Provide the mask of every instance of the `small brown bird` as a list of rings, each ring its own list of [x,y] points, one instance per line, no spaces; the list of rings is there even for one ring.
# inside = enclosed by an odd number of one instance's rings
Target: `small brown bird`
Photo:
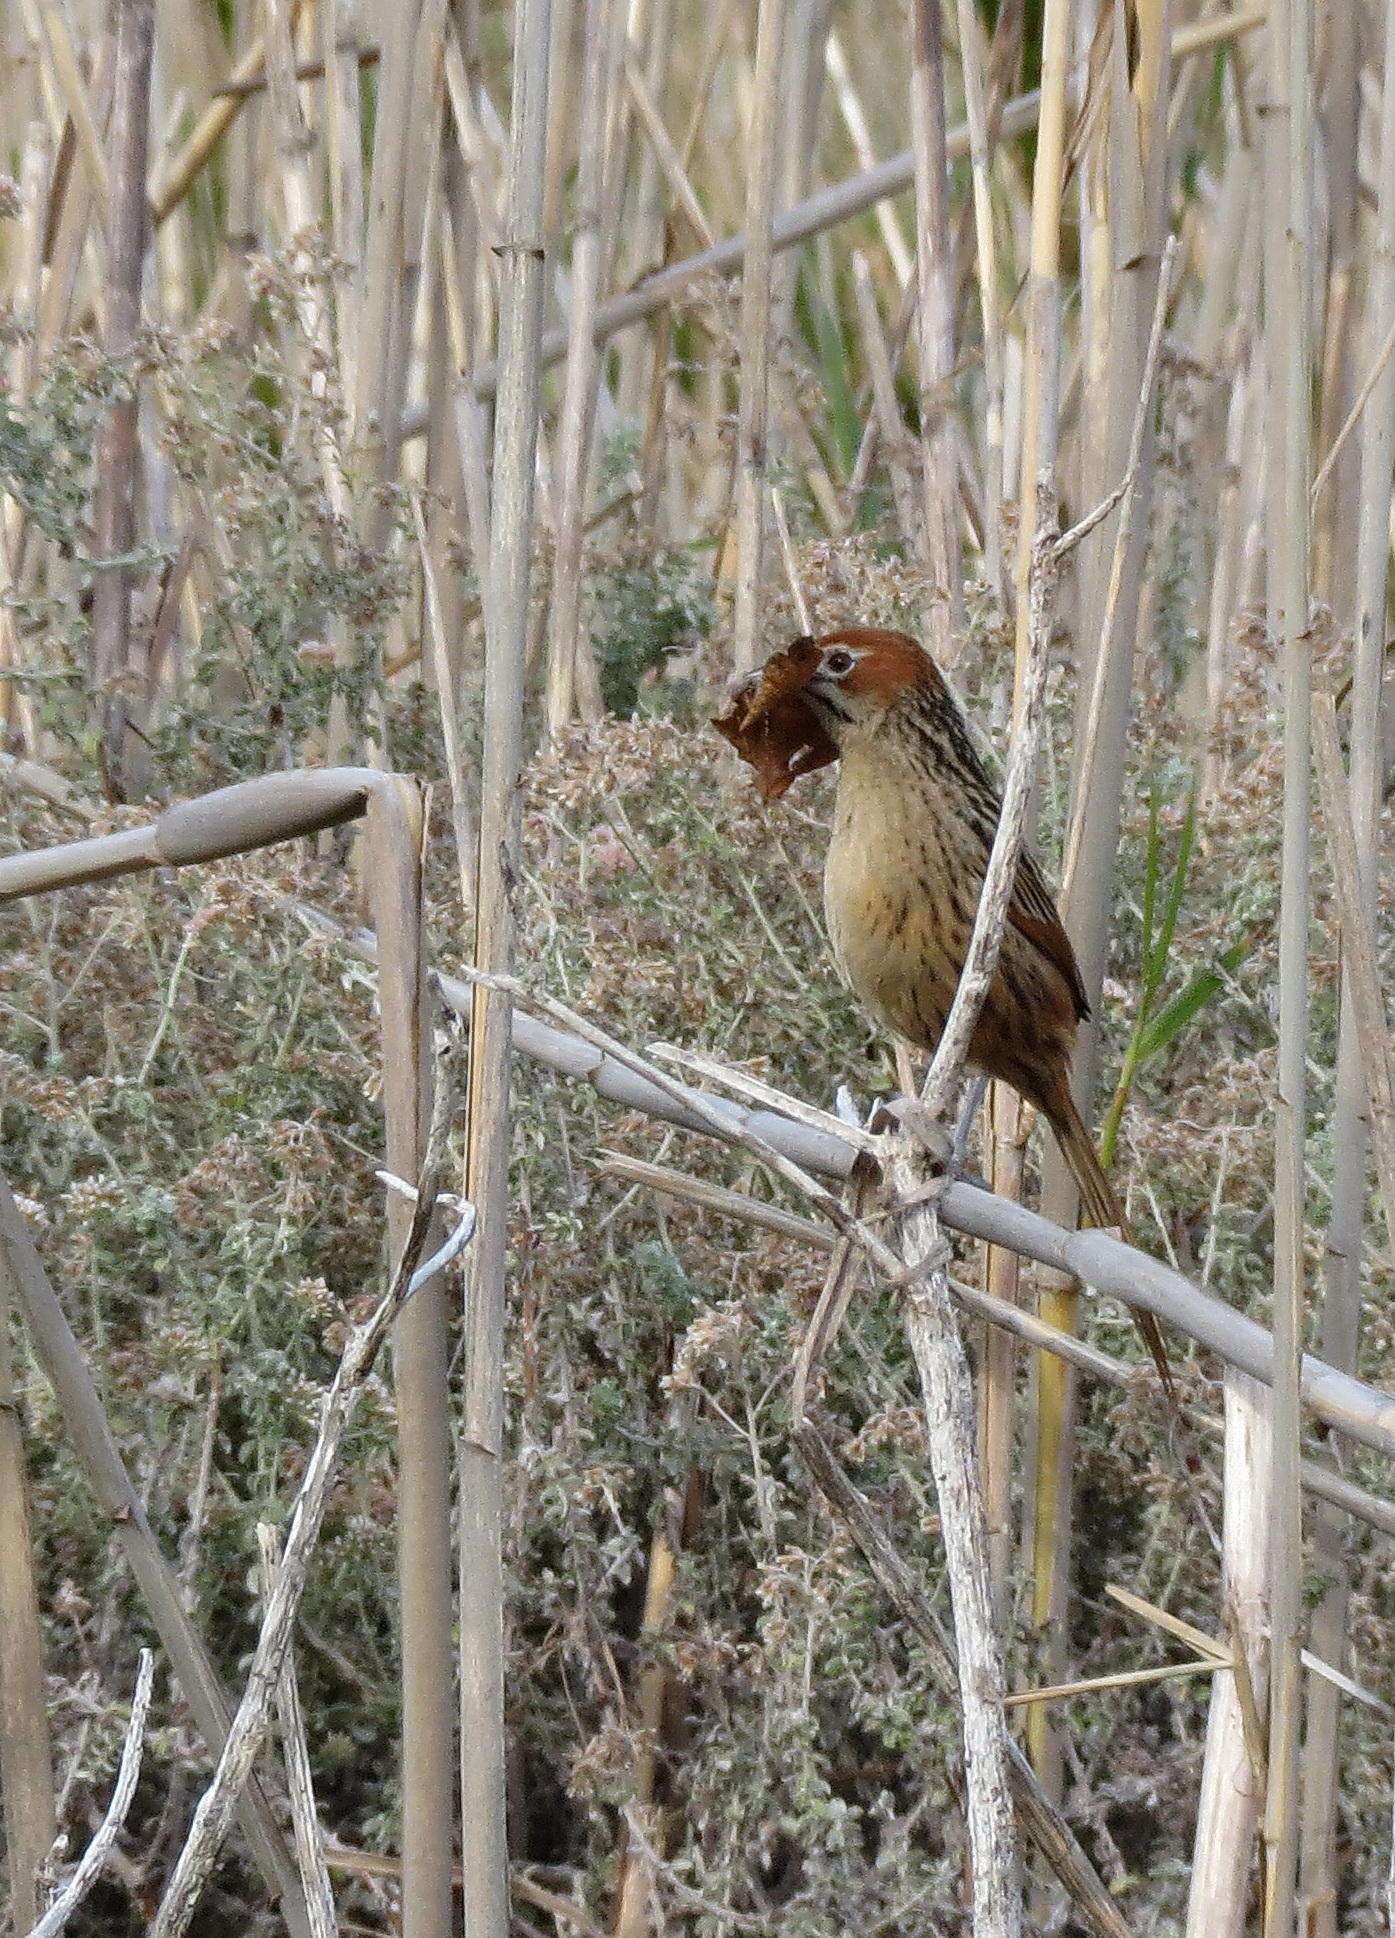
[[[748,698],[740,725],[749,737],[764,725],[765,792],[782,793],[796,775],[838,757],[841,762],[834,825],[824,875],[825,909],[835,960],[848,987],[886,1028],[923,1050],[933,1050],[943,1030],[967,951],[1001,804],[954,697],[930,655],[905,633],[847,626],[815,640],[805,637],[771,658]],[[1093,1223],[1122,1226],[1124,1217],[1073,1100],[1067,1078],[1079,1024],[1090,1013],[1074,953],[1034,858],[1025,851],[1020,858],[998,968],[972,1039],[968,1058],[975,1067],[1008,1083],[1044,1114],[1054,1130]]]
[[[840,760],[833,833],[824,870],[825,909],[834,955],[847,986],[886,1028],[924,1050],[933,1050],[943,1030],[966,955],[1002,803],[954,698],[930,654],[903,632],[847,626],[820,637],[796,639],[735,694],[731,712],[716,724],[756,768],[766,799],[781,795],[798,775]],[[1035,859],[1024,850],[1019,861],[999,962],[970,1045],[969,1062],[1010,1085],[1047,1117],[1074,1179],[1089,1223],[1123,1228],[1126,1221],[1071,1094],[1069,1074],[1079,1024],[1090,1012],[1074,951]],[[1154,1321],[1139,1313],[1139,1324],[1161,1372],[1167,1364]]]

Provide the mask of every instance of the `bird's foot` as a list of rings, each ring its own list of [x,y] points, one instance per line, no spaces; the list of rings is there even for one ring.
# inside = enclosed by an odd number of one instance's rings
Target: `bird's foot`
[[[966,1182],[983,1189],[992,1189],[968,1160],[968,1143],[987,1080],[975,1077],[966,1096],[953,1133],[917,1098],[904,1096],[884,1101],[869,1122],[869,1130],[894,1131],[907,1138],[929,1171],[943,1183]]]

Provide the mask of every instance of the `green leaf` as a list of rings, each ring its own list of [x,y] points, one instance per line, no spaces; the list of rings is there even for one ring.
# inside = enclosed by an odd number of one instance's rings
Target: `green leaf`
[[[1161,987],[1175,933],[1195,841],[1196,823],[1196,788],[1194,783],[1189,794],[1180,832],[1178,851],[1160,928],[1144,961],[1145,988],[1153,995]],[[1152,860],[1152,840],[1150,831],[1150,864]]]
[[[1251,931],[1222,953],[1216,964],[1195,970],[1183,986],[1158,1012],[1139,1033],[1134,1059],[1135,1068],[1140,1068],[1172,1043],[1224,986],[1227,976],[1234,973],[1247,956],[1255,938]]]

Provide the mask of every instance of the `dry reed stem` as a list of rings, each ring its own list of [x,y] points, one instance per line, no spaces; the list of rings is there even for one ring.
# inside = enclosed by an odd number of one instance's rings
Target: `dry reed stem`
[[[504,1743],[503,1526],[504,1297],[509,1199],[511,1000],[502,988],[480,985],[471,1006],[471,1053],[467,1163],[468,1192],[482,1220],[467,1304],[465,1390],[458,1452],[460,1592],[461,1798],[466,1938],[506,1938],[509,1922]],[[543,227],[546,181],[551,13],[549,0],[519,0],[515,13],[507,227],[500,282],[500,383],[494,439],[490,585],[486,606],[484,728],[476,907],[476,961],[490,973],[513,965],[516,923],[512,897],[518,851],[524,673],[528,639],[544,278]]]
[[[454,1673],[454,1606],[451,1575],[452,1409],[448,1375],[448,1317],[444,1283],[438,1280],[415,1296],[393,1326],[392,1356],[398,1454],[396,1535],[401,1644],[403,1919],[404,1938],[450,1938],[452,1915],[450,1871],[454,1842],[455,1718],[449,1697]],[[378,935],[380,1047],[387,1169],[398,1178],[411,1179],[423,1169],[432,1107],[431,1049],[433,1004],[426,979],[421,878],[426,811],[418,784],[395,775],[384,776],[367,803],[365,844],[375,931]],[[416,1215],[396,1192],[387,1201],[389,1267],[416,1232]]]
[[[1353,606],[1354,660],[1350,715],[1351,819],[1359,881],[1360,927],[1354,910],[1342,925],[1365,940],[1376,917],[1379,852],[1379,796],[1383,765],[1384,722],[1383,689],[1392,461],[1395,450],[1395,374],[1384,342],[1371,354],[1386,318],[1395,313],[1395,91],[1390,64],[1395,52],[1395,4],[1383,9],[1384,76],[1379,123],[1377,222],[1372,248],[1364,353],[1372,366],[1347,423],[1362,412]],[[1380,1072],[1364,1046],[1344,945],[1332,1127],[1333,1189],[1326,1244],[1321,1342],[1325,1358],[1354,1371],[1361,1320],[1361,1272],[1368,1194],[1367,1092]],[[1304,1746],[1300,1873],[1302,1901],[1315,1938],[1336,1938],[1340,1697],[1329,1684],[1310,1684]],[[1319,1562],[1327,1583],[1309,1630],[1313,1649],[1339,1666],[1345,1661],[1349,1623],[1347,1561],[1334,1530],[1320,1519],[1314,1530]],[[1334,785],[1341,777],[1324,748],[1327,714],[1318,700],[1319,770],[1330,842],[1334,840]],[[1326,136],[1334,144],[1344,139],[1338,124]],[[1333,507],[1339,522],[1346,507]]]
[[[26,1938],[57,1938],[99,1879],[124,1825],[138,1782],[154,1676],[154,1656],[148,1648],[140,1651],[137,1679],[112,1797],[102,1821],[64,1890],[28,1933]]]
[[[1311,0],[1276,0],[1271,7],[1266,169],[1265,291],[1270,380],[1269,419],[1276,428],[1271,482],[1268,602],[1271,633],[1282,642],[1284,707],[1282,846],[1278,985],[1279,1035],[1275,1130],[1273,1462],[1269,1514],[1272,1548],[1268,1776],[1263,1829],[1267,1856],[1263,1926],[1265,1938],[1292,1938],[1295,1916],[1302,1685],[1298,1657],[1303,1631],[1303,1530],[1299,1474],[1301,1365],[1306,1284],[1304,1249],[1308,1020],[1308,924],[1310,905],[1310,695],[1309,642],[1310,326],[1307,309],[1311,259]]]
[[[594,321],[601,280],[612,250],[607,218],[610,196],[606,165],[606,137],[616,86],[622,19],[619,0],[586,0],[578,155],[577,205],[574,219],[568,313],[569,342],[557,442],[557,496],[546,695],[546,721],[549,734],[558,735],[578,711],[583,719],[596,720],[602,712],[599,678],[590,644],[582,628],[582,553],[599,373]]]
[[[277,1686],[276,1707],[286,1772],[296,1855],[310,1919],[312,1938],[337,1938],[337,1917],[325,1858],[324,1839],[318,1817],[303,1709],[301,1705],[292,1640]],[[281,1556],[280,1533],[267,1523],[259,1523],[256,1529],[261,1559],[261,1582],[264,1601],[271,1596]]]
[[[5,1862],[14,1930],[25,1931],[41,1914],[41,1873],[56,1834],[52,1755],[45,1701],[44,1654],[32,1543],[23,1431],[14,1386],[11,1340],[12,1274],[5,1254],[0,1248],[0,1801],[5,1829]]]
[[[1245,1924],[1263,1784],[1250,1753],[1237,1676],[1218,1677],[1212,1685],[1188,1905],[1187,1938],[1229,1938]],[[1267,1537],[1270,1437],[1264,1390],[1244,1375],[1226,1371],[1222,1591],[1232,1646],[1246,1655],[1250,1685],[1262,1701],[1266,1685],[1266,1640],[1269,1554]]]
[[[128,720],[139,715],[128,680],[136,671],[131,630],[132,554],[136,533],[138,391],[129,374],[126,386],[111,400],[101,440],[93,502],[94,548],[101,563],[92,586],[91,684],[102,708],[102,748],[107,788],[115,798],[125,798],[132,783],[126,739]],[[107,226],[108,263],[104,350],[113,368],[129,373],[141,318],[141,287],[148,223],[146,192],[149,98],[155,27],[154,0],[122,0],[117,16],[112,132],[113,156]]]
[[[736,537],[736,579],[734,591],[732,665],[737,674],[751,669],[760,655],[760,621],[766,502],[771,452],[770,370],[773,279],[773,230],[776,196],[776,146],[779,118],[784,16],[788,0],[758,0],[750,162],[746,179],[747,242],[743,264],[740,323],[740,391],[737,430],[735,519]]]

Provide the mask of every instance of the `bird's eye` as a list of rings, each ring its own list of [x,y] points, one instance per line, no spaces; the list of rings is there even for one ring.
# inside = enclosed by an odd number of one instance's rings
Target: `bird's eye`
[[[845,650],[839,649],[832,652],[826,657],[824,664],[826,672],[836,677],[842,677],[852,670],[854,662],[853,654]]]

